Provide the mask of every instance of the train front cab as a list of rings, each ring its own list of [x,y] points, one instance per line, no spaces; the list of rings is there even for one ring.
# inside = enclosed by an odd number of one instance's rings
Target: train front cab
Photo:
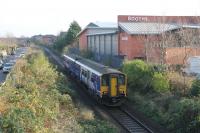
[[[117,105],[123,102],[127,94],[126,95],[127,91],[126,86],[127,83],[126,79],[126,75],[125,75],[121,73],[115,73],[111,74],[105,74],[101,76],[101,92],[102,98],[104,103],[108,105],[115,105],[115,104]]]

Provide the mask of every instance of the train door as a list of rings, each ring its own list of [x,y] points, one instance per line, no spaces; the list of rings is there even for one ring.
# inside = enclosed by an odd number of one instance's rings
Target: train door
[[[117,77],[115,76],[111,76],[110,81],[110,96],[113,97],[117,96]]]

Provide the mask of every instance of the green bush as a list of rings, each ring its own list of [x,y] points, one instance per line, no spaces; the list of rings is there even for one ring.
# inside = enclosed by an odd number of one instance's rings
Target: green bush
[[[169,91],[170,87],[169,86],[169,82],[165,76],[161,73],[159,73],[155,72],[153,76],[152,83],[151,82],[152,87],[154,90],[155,91],[161,93]]]
[[[199,96],[200,94],[200,79],[199,81],[198,79],[194,81],[192,85],[190,94],[193,96]]]
[[[169,109],[170,116],[171,116],[169,120],[168,121],[168,127],[170,127],[172,131],[173,130],[177,132],[186,133],[197,133],[199,132],[200,122],[200,103],[199,99],[187,99],[185,98],[181,100],[177,102],[176,101],[173,105],[172,103],[171,106]]]
[[[129,88],[134,89],[132,90],[147,91],[147,89],[149,89],[153,74],[153,72],[150,66],[145,63],[144,61],[140,60],[132,60],[134,61],[129,61],[124,63],[122,69],[123,72],[127,75]]]
[[[92,59],[94,56],[93,52],[89,50],[82,50],[80,53],[81,56],[88,59]]]

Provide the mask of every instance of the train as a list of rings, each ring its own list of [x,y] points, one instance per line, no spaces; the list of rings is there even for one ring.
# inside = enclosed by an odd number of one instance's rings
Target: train
[[[109,67],[84,58],[76,55],[70,54],[66,55],[63,55],[64,63],[64,65],[67,70],[70,74],[72,76],[81,82],[85,85],[87,89],[86,90],[100,103],[109,106],[120,106],[125,100],[127,96],[127,76],[123,73],[115,69],[113,69]]]

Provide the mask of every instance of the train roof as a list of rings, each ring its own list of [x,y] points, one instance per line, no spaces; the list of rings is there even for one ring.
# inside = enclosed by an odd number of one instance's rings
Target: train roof
[[[65,55],[63,56],[68,56],[75,60],[81,64],[82,64],[96,71],[101,74],[116,73],[123,73],[115,69],[113,69],[109,67],[95,62],[88,59],[86,59],[82,57],[72,54],[70,55]]]

